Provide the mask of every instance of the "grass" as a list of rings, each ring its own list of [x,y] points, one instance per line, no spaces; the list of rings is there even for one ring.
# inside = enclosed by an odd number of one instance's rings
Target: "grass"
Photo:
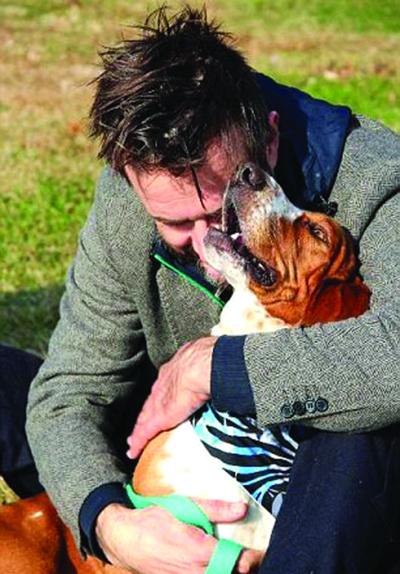
[[[75,251],[78,232],[84,221],[92,199],[95,181],[102,166],[95,159],[96,147],[86,136],[86,118],[91,98],[91,89],[87,84],[99,71],[96,53],[105,44],[110,44],[132,33],[128,25],[142,20],[147,11],[157,5],[153,1],[111,0],[20,0],[13,2],[0,2],[0,40],[2,47],[0,97],[0,138],[2,165],[0,178],[0,341],[45,354],[49,337],[57,319],[57,308],[66,271]],[[318,97],[349,105],[356,111],[380,120],[400,131],[400,6],[390,0],[210,0],[207,11],[237,36],[237,44],[245,53],[253,66],[281,81],[301,88]]]
[[[66,270],[75,252],[77,236],[90,205],[96,179],[101,167],[95,159],[95,145],[86,138],[86,117],[91,98],[91,89],[87,83],[99,72],[96,50],[133,32],[126,25],[139,21],[154,4],[124,0],[106,0],[101,3],[91,0],[21,0],[17,3],[3,2],[0,6],[0,39],[5,57],[0,64],[2,83],[0,90],[0,129],[2,164],[0,185],[0,340],[44,353],[49,335],[57,318],[57,304]],[[238,0],[212,0],[208,6],[209,13],[235,34],[238,46],[245,52],[253,66],[283,82],[299,87],[318,97],[349,105],[355,110],[380,120],[395,129],[400,130],[400,64],[398,58],[400,43],[400,10],[394,2],[386,0],[324,0],[254,0],[243,3]]]
[[[94,0],[21,0],[17,3],[3,1],[0,7],[0,38],[4,55],[0,64],[2,83],[0,89],[0,134],[2,162],[0,183],[0,340],[44,354],[51,331],[57,319],[57,306],[67,268],[75,251],[78,232],[84,221],[92,199],[95,182],[101,167],[95,158],[96,146],[86,136],[86,118],[91,99],[91,89],[87,84],[99,71],[96,53],[102,47],[132,33],[128,25],[141,20],[154,3],[108,0],[99,3]],[[211,0],[207,11],[237,36],[237,44],[247,55],[253,66],[283,82],[299,87],[318,97],[349,105],[355,110],[380,120],[395,129],[400,130],[400,65],[398,57],[400,45],[400,10],[392,0],[278,0]]]
[[[0,477],[0,505],[1,503],[5,504],[9,504],[18,500],[17,496],[7,484],[1,476]]]

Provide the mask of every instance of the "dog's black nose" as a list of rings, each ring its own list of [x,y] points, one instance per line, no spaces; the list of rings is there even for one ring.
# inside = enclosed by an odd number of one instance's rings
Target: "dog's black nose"
[[[247,163],[240,167],[238,171],[238,181],[242,184],[250,187],[255,190],[259,190],[264,187],[266,182],[265,173],[260,167],[253,163]]]

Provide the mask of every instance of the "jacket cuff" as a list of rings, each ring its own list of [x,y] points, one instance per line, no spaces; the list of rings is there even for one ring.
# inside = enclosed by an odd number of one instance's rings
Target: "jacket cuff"
[[[97,540],[95,532],[96,520],[101,511],[108,505],[112,503],[119,503],[132,508],[132,504],[129,500],[124,487],[121,483],[107,483],[98,487],[89,494],[82,505],[79,515],[79,523],[81,538],[81,550],[83,554],[89,554],[94,556],[107,563],[109,563]]]
[[[245,363],[243,348],[244,348],[245,336],[223,336],[218,338],[213,350],[211,372],[211,400],[214,407],[219,411],[245,416],[256,416],[256,410],[252,391]]]

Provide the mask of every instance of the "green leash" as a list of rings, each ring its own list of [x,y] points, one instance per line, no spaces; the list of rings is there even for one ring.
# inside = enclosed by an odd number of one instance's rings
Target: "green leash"
[[[186,524],[201,528],[207,535],[214,535],[214,527],[203,510],[190,499],[184,496],[174,494],[165,496],[148,497],[139,495],[135,492],[130,484],[126,484],[125,487],[128,497],[134,508],[141,509],[153,506],[158,506],[163,508],[170,512],[176,518]],[[233,570],[239,556],[243,548],[243,546],[231,540],[221,539],[218,542],[207,568],[204,574],[230,574]]]

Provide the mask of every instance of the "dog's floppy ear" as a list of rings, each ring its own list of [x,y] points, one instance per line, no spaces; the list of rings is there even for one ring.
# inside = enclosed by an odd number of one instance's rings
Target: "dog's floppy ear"
[[[356,317],[364,313],[369,307],[369,302],[371,293],[367,286],[362,282],[361,278],[357,275],[352,281],[343,281],[332,279],[328,279],[324,281],[321,288],[312,299],[306,310],[305,316],[302,322],[303,326],[310,326],[319,323],[323,323],[342,320],[352,317]]]

